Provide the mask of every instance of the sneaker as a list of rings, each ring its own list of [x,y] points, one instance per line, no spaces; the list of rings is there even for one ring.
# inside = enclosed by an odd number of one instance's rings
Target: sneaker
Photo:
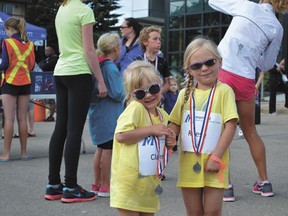
[[[76,187],[78,188],[70,189],[66,187],[63,188],[63,192],[61,200],[64,204],[65,203],[82,202],[91,201],[96,199],[96,197],[95,193],[91,192],[89,192],[85,190],[80,186]]]
[[[272,185],[269,181],[265,181],[264,184],[261,184],[261,182],[256,182],[253,187],[253,192],[257,194],[261,194],[261,196],[268,197],[274,196],[273,189],[272,190]]]
[[[238,131],[238,135],[239,137],[243,137],[243,132],[241,128],[239,127]]]
[[[99,190],[98,195],[100,197],[108,197],[106,198],[110,197],[110,186],[104,187],[101,186]]]
[[[233,185],[230,186],[230,184],[227,190],[226,188],[224,191],[223,201],[226,202],[233,202],[235,201],[234,190]]]
[[[100,185],[98,185],[92,184],[91,191],[89,192],[92,192],[96,194],[97,195],[99,191],[100,187]]]
[[[56,186],[55,186],[48,184],[46,187],[46,193],[44,197],[47,200],[56,200],[61,199],[63,191],[64,186],[62,183],[60,184]]]

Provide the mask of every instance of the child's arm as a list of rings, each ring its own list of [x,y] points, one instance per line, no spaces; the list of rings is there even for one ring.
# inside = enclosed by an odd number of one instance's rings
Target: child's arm
[[[142,140],[146,137],[151,136],[163,136],[161,135],[169,136],[170,132],[171,133],[165,125],[161,124],[156,124],[158,125],[154,125],[145,127],[137,128],[133,130],[119,133],[116,134],[116,139],[119,143],[130,144],[134,144],[141,140]]]
[[[169,132],[169,136],[168,134],[165,138],[165,144],[168,149],[172,149],[176,144],[176,135],[174,131],[172,129],[168,128]]]
[[[225,152],[228,148],[232,141],[235,133],[238,119],[231,119],[225,123],[224,129],[221,135],[217,145],[215,149],[212,154],[221,160]],[[207,162],[205,167],[205,171],[214,172],[218,172],[220,168],[220,163],[216,161],[209,158]]]
[[[180,126],[172,122],[170,124],[169,122],[168,128],[174,131],[175,135],[178,136],[180,132]]]

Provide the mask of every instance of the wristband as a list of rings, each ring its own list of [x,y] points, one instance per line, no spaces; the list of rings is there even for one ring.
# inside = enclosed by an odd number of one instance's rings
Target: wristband
[[[223,183],[223,175],[222,170],[226,168],[226,164],[222,162],[220,158],[212,154],[210,155],[210,159],[214,161],[219,163],[220,165],[220,167],[218,173],[218,178],[220,183]]]

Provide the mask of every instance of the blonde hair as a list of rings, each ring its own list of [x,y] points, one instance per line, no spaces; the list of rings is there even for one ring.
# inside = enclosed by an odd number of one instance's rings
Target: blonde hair
[[[124,72],[123,77],[123,81],[126,94],[126,99],[129,103],[133,98],[131,96],[131,92],[134,90],[139,89],[143,84],[143,80],[146,79],[149,83],[156,82],[160,83],[161,87],[163,82],[161,78],[159,73],[152,64],[145,61],[140,60],[136,60],[129,65]]]
[[[149,34],[152,32],[159,32],[157,33],[161,34],[161,28],[154,26],[148,26],[150,27],[145,27],[140,31],[140,35],[139,36],[141,48],[145,51],[146,51],[146,45],[145,47],[144,42],[148,41],[149,37]]]
[[[279,13],[287,13],[288,11],[288,1],[286,0],[270,0],[270,2],[272,5],[275,11]]]
[[[120,38],[118,34],[112,33],[106,33],[102,35],[101,35],[97,42],[97,54],[101,56],[105,56],[109,54],[115,48],[120,47]]]
[[[26,30],[26,21],[22,18],[11,17],[6,20],[5,25],[4,24],[5,29],[11,28],[15,30],[20,34],[22,41],[27,42],[28,40],[28,38]]]
[[[195,88],[194,81],[194,77],[189,73],[190,69],[190,60],[193,54],[201,48],[203,48],[207,50],[212,53],[215,57],[216,59],[221,60],[221,56],[217,48],[217,45],[210,39],[204,36],[198,36],[190,42],[190,43],[187,47],[184,54],[184,68],[182,68],[186,71],[187,77],[186,88],[185,90],[184,103],[186,103],[193,92]]]

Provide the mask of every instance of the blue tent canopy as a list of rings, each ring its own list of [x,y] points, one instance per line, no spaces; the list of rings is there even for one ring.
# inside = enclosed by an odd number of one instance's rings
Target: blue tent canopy
[[[30,41],[42,40],[46,40],[47,32],[45,28],[43,28],[27,23],[26,24],[26,29],[28,37]],[[12,16],[10,16],[4,13],[0,12],[0,40],[3,39],[8,38],[8,36],[6,33],[4,26],[6,20]]]

